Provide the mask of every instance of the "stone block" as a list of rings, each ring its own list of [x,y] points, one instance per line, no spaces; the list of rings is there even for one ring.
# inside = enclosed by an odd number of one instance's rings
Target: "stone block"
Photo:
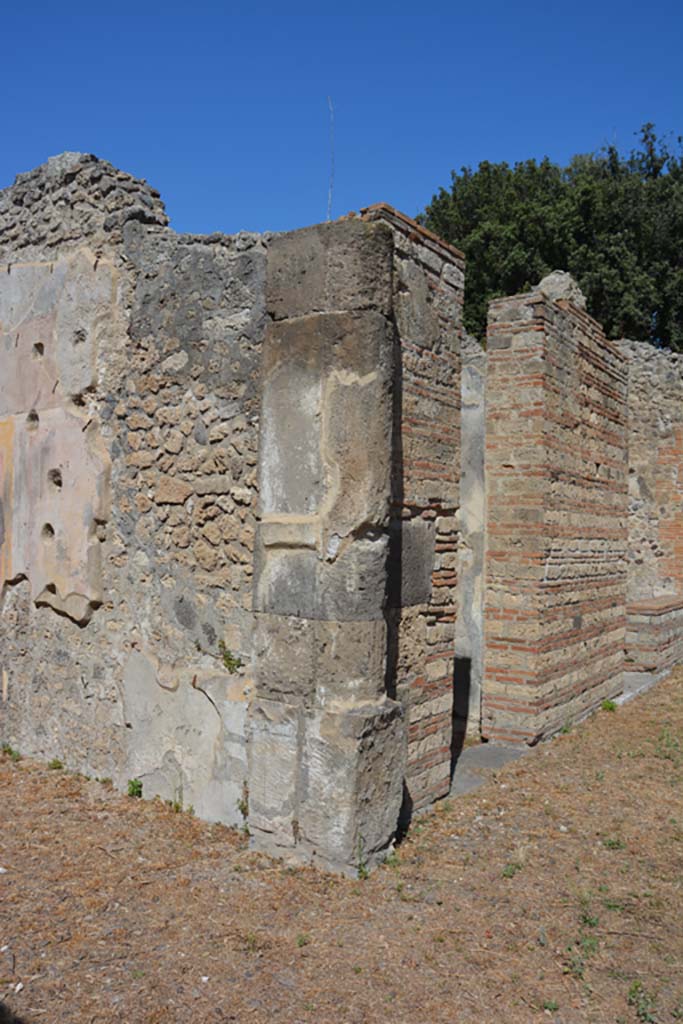
[[[297,615],[305,618],[344,621],[358,621],[382,618],[385,604],[388,537],[380,532],[375,539],[354,540],[332,561],[322,561],[315,550],[277,547],[267,549],[258,543],[255,555],[254,611],[285,615]]]
[[[383,313],[389,313],[391,301],[392,247],[391,232],[384,226],[367,224],[360,220],[351,219],[320,225],[276,236],[269,245],[266,296],[268,308],[275,319],[286,319],[311,313],[344,310],[375,309]]]
[[[434,521],[419,518],[403,521],[398,521],[391,525],[392,551],[396,552],[389,566],[390,579],[389,584],[390,603],[392,607],[405,607],[429,602],[432,594],[432,574],[434,567],[434,557],[435,529]]]
[[[259,698],[252,702],[249,711],[249,823],[256,846],[270,853],[276,853],[295,846],[297,833],[300,749],[303,738],[303,716],[301,707]]]
[[[375,865],[394,837],[402,800],[405,765],[405,730],[402,709],[393,701],[386,700],[376,705],[359,705],[348,710],[315,712],[307,713],[303,752],[301,804],[298,818],[302,844],[309,849],[313,860],[325,867],[353,874],[361,868]]]
[[[257,667],[256,686],[259,697],[295,704],[324,707],[335,702],[361,702],[378,699],[384,693],[387,634],[384,620],[343,622],[308,619],[289,616],[258,614],[256,618],[254,653]]]

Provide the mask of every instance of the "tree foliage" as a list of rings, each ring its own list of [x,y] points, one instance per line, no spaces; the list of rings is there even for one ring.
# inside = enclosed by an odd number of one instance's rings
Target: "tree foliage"
[[[482,162],[476,170],[466,167],[452,174],[451,190],[440,189],[419,219],[423,224],[465,252],[467,265],[464,318],[466,328],[481,338],[485,330],[487,307],[491,298],[526,291],[552,270],[569,270],[584,291],[590,313],[601,322],[609,338],[626,337],[683,350],[683,155],[674,155],[666,141],[657,138],[653,124],[645,124],[639,133],[639,145],[624,157],[612,145],[597,153],[575,156],[565,168],[546,159],[515,164]]]

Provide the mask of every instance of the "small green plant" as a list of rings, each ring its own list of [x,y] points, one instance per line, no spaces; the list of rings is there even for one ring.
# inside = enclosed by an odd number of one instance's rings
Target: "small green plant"
[[[599,918],[585,910],[581,913],[581,924],[587,927],[594,928],[598,926],[599,922]]]
[[[18,750],[14,749],[9,743],[3,741],[1,748],[0,748],[2,753],[10,758],[12,762],[16,763],[22,759],[20,754]]]
[[[99,777],[94,780],[105,786],[110,787],[112,786],[112,781],[111,777]]]
[[[183,809],[182,803],[178,800],[166,799],[166,804],[170,809],[174,813],[181,813]]]
[[[385,858],[384,864],[388,867],[395,869],[400,866],[400,859],[398,854],[396,850],[392,850],[390,854]]]
[[[518,862],[509,862],[505,867],[502,873],[502,877],[507,878],[511,878],[515,876],[518,872],[522,870],[522,865]]]
[[[646,989],[641,981],[637,980],[632,983],[629,989],[627,1000],[629,1005],[634,1007],[638,1020],[647,1024],[656,1024],[656,1018],[653,1013],[656,1003],[656,998],[650,993]]]
[[[601,710],[608,712],[615,712],[617,708],[617,704],[614,700],[610,699],[604,699],[601,704]]]
[[[127,792],[128,796],[134,798],[142,798],[143,785],[142,782],[139,778],[134,778],[129,780],[128,779]]]
[[[559,1008],[559,1003],[555,1000],[545,1000],[543,1003],[543,1009],[553,1012],[557,1011]]]
[[[219,650],[222,662],[226,669],[231,673],[236,672],[243,664],[242,660],[230,650],[221,638],[218,643]]]
[[[603,840],[603,846],[608,849],[613,850],[618,850],[625,849],[626,844],[621,838],[615,837],[609,837]]]
[[[570,946],[568,950],[569,955],[565,962],[564,969],[564,973],[570,974],[577,979],[583,979],[585,967],[585,960],[578,950]]]
[[[61,770],[65,767],[63,763],[59,758],[54,758],[49,761],[47,765],[48,769],[53,770]]]
[[[353,969],[354,973],[358,975],[362,973],[362,967],[357,965],[353,967]]]
[[[572,728],[572,724],[570,721],[566,721],[563,725],[560,730],[560,734],[566,735],[570,733]]]
[[[302,933],[297,936],[297,947],[302,948],[306,946],[310,943],[310,937],[307,933]]]

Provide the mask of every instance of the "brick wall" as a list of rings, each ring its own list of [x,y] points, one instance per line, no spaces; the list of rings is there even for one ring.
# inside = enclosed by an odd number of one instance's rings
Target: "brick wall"
[[[555,730],[620,690],[625,631],[626,560],[626,380],[621,356],[591,317],[565,300],[554,301],[536,292],[493,302],[489,312],[486,467],[488,494],[485,611],[485,669],[483,701],[483,734],[490,738],[531,742]]]
[[[388,679],[408,713],[408,763],[406,783],[410,808],[422,807],[450,790],[453,732],[454,642],[457,607],[457,559],[458,537],[456,514],[459,502],[460,446],[460,344],[465,261],[463,255],[388,206],[382,205],[364,211],[364,218],[388,222],[394,235],[393,306],[398,345],[395,390],[395,421],[389,595],[390,630]]]
[[[629,378],[629,569],[628,580],[629,600],[636,602],[664,596],[683,595],[683,356],[639,342],[620,341],[619,346],[627,362]]]
[[[637,672],[662,672],[683,659],[683,356],[666,350],[658,350],[649,344],[624,340],[617,343],[627,361],[629,382],[629,537],[627,669]]]

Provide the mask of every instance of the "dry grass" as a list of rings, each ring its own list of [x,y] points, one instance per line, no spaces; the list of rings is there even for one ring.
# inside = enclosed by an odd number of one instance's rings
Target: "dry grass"
[[[499,772],[484,788],[421,819],[394,859],[365,882],[342,880],[306,869],[292,870],[248,852],[241,836],[161,806],[114,795],[106,786],[23,761],[0,758],[0,866],[0,950],[0,998],[27,1022],[170,1024],[177,1022],[414,1022],[478,1022],[671,1022],[683,1019],[683,670],[639,700],[614,712],[602,711],[578,728]]]

